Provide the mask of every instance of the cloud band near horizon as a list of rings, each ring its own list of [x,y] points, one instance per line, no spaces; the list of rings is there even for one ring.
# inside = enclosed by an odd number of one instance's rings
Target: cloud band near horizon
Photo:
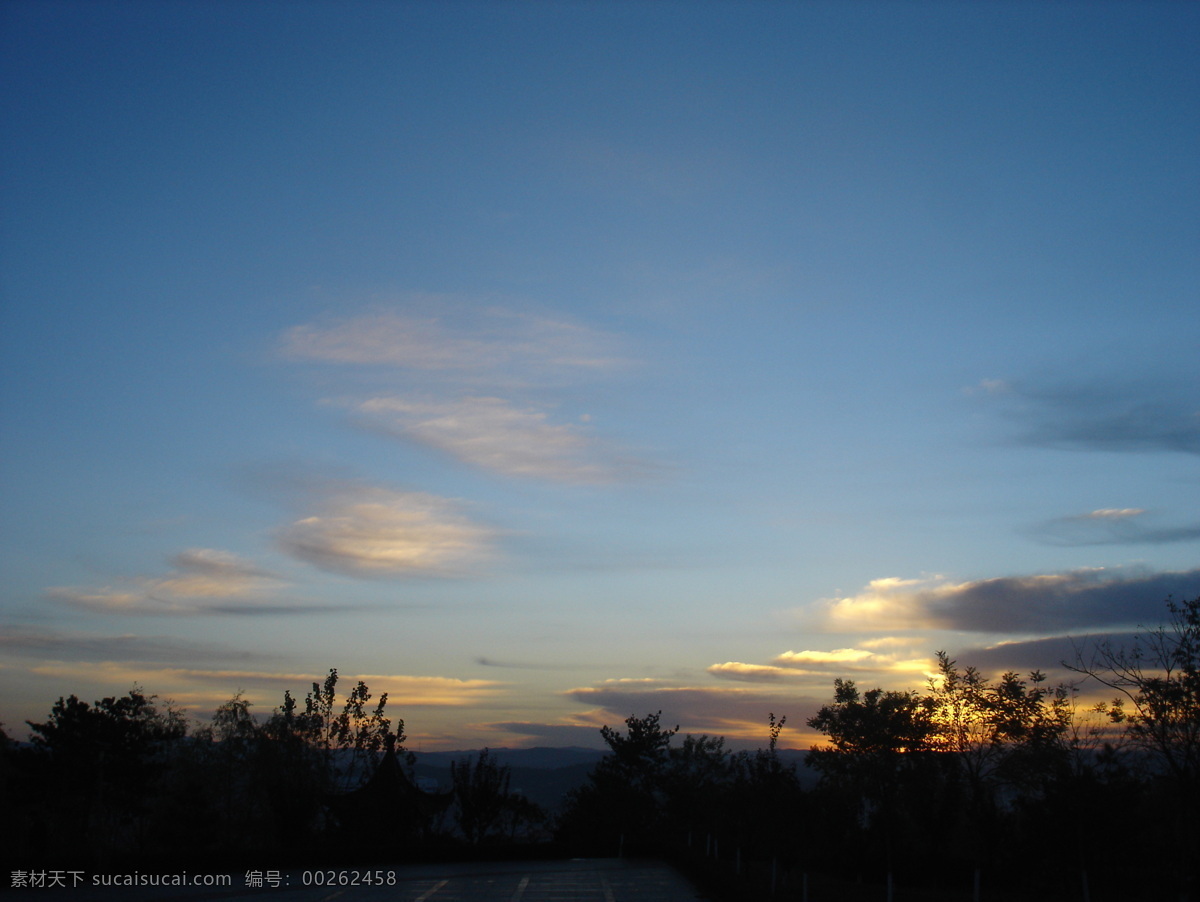
[[[1160,619],[1163,600],[1169,596],[1188,597],[1200,593],[1200,568],[1184,571],[1159,573],[1130,569],[1077,569],[1069,572],[983,579],[954,584],[941,578],[921,579],[884,578],[872,581],[866,589],[855,595],[825,601],[827,625],[834,630],[888,632],[935,629],[1018,635],[1051,635],[1069,631],[1131,627]]]

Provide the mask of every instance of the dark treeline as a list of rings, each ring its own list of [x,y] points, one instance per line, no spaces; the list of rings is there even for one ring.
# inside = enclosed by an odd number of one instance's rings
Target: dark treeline
[[[1099,643],[1065,664],[1081,678],[1077,686],[1048,686],[1043,673],[1004,673],[995,681],[939,652],[939,672],[923,691],[862,690],[850,680],[835,680],[834,698],[807,721],[828,739],[804,759],[820,779],[806,788],[775,750],[781,721],[770,715],[767,749],[733,754],[719,737],[687,736],[679,743],[657,714],[627,719],[625,733],[604,729],[610,752],[572,798],[560,822],[561,835],[600,853],[667,853],[719,863],[730,896],[830,899],[1194,900],[1200,849],[1197,779],[1200,774],[1200,602],[1199,598],[1179,605],[1169,601],[1170,624],[1142,632],[1129,649]],[[1099,682],[1115,699],[1080,711],[1075,688]]]
[[[850,680],[835,680],[833,699],[807,721],[828,740],[805,757],[815,780],[804,780],[777,749],[785,718],[767,715],[764,749],[733,753],[721,737],[685,735],[652,713],[600,731],[609,751],[557,812],[545,812],[510,789],[510,774],[487,750],[454,763],[449,787],[419,788],[401,721],[386,716],[387,694],[375,700],[361,681],[340,701],[335,670],[300,703],[288,693],[266,721],[256,720],[240,693],[225,703],[205,726],[191,725],[173,705],[135,688],[125,696],[89,703],[60,697],[43,723],[30,723],[31,743],[0,741],[0,801],[11,836],[4,848],[16,867],[200,864],[209,869],[268,861],[281,866],[388,861],[461,854],[663,855],[688,863],[730,898],[843,899],[1195,900],[1200,764],[1200,603],[1199,599],[1169,606],[1170,623],[1141,633],[1132,647],[1092,646],[1067,663],[1083,682],[1103,685],[1113,701],[1081,711],[1073,687],[1048,685],[1043,674],[988,676],[939,652],[939,675],[921,690],[862,689]]]
[[[255,719],[240,692],[218,708],[208,725],[193,727],[175,706],[135,687],[124,696],[85,703],[74,696],[56,701],[46,722],[30,723],[31,743],[21,746],[5,739],[0,774],[0,798],[12,836],[3,851],[17,866],[98,867],[136,862],[139,867],[187,865],[215,868],[270,862],[277,866],[409,858],[448,848],[532,837],[546,821],[543,811],[508,790],[507,775],[487,750],[453,765],[451,787],[422,791],[412,776],[413,756],[404,749],[404,722],[386,716],[387,694],[375,700],[361,681],[340,701],[336,669],[321,683],[314,683],[302,706],[289,692],[265,723]]]

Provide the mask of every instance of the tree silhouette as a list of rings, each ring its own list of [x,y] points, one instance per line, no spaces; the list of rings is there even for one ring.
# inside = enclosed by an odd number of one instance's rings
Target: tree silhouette
[[[510,769],[499,764],[486,747],[479,754],[474,762],[469,758],[451,763],[451,774],[458,825],[467,841],[473,845],[478,845],[501,826],[510,798],[509,788],[511,777]]]
[[[266,724],[266,735],[287,747],[295,756],[309,756],[308,766],[315,768],[320,788],[325,792],[346,791],[360,785],[370,774],[384,752],[391,747],[398,753],[403,752],[404,720],[397,720],[395,728],[385,713],[388,697],[384,692],[373,709],[367,707],[372,697],[364,682],[359,681],[348,695],[340,713],[336,713],[338,671],[334,667],[322,683],[313,682],[311,691],[306,695],[304,709],[300,712],[290,691],[285,691],[284,701]]]
[[[1026,680],[1009,670],[993,684],[973,666],[962,669],[943,651],[938,651],[938,675],[929,681],[929,694],[936,731],[932,743],[945,760],[951,798],[962,797],[962,805],[948,807],[948,812],[959,812],[950,835],[967,841],[974,874],[974,899],[981,897],[981,870],[993,847],[999,819],[998,794],[1003,784],[1015,791],[1009,797],[1044,797],[1049,786],[1063,784],[1070,761],[1068,735],[1074,711],[1066,687],[1048,688],[1043,672],[1033,671]]]
[[[569,840],[605,849],[611,854],[622,850],[626,843],[635,845],[656,844],[661,838],[661,827],[666,806],[665,776],[668,764],[672,738],[679,728],[663,729],[660,711],[641,718],[630,716],[625,722],[627,730],[625,735],[606,725],[600,731],[610,751],[590,773],[587,782],[570,794],[560,826],[560,834]]]
[[[1119,694],[1110,703],[1100,706],[1114,724],[1124,728],[1126,739],[1153,762],[1170,815],[1170,828],[1163,839],[1175,848],[1169,859],[1173,862],[1181,899],[1195,899],[1200,879],[1194,850],[1200,846],[1197,812],[1200,808],[1200,597],[1179,603],[1167,598],[1168,624],[1139,631],[1130,646],[1120,647],[1106,641],[1076,649],[1075,660],[1063,665]]]
[[[814,747],[807,757],[808,762],[824,774],[835,775],[845,774],[871,776],[893,772],[902,765],[904,755],[932,750],[935,731],[932,702],[914,692],[888,691],[878,688],[861,693],[853,681],[836,679],[834,703],[822,707],[807,723],[827,735],[831,748]]]
[[[733,758],[722,737],[686,735],[680,746],[668,748],[668,758],[661,779],[667,821],[683,835],[701,839],[714,832],[731,813],[731,800],[729,790],[733,776]]]
[[[897,830],[899,792],[906,776],[928,764],[928,754],[934,746],[933,702],[913,692],[887,691],[877,688],[861,693],[853,681],[836,679],[834,703],[822,707],[807,723],[829,736],[831,748],[813,747],[805,761],[820,772],[824,781],[848,789],[862,801],[861,821],[882,833],[889,900],[892,892],[895,838]]]
[[[28,722],[33,747],[44,754],[49,785],[45,787],[49,809],[53,812],[50,843],[92,850],[98,858],[143,851],[151,835],[149,813],[169,763],[170,746],[188,733],[185,717],[169,702],[161,702],[135,685],[125,696],[104,698],[90,705],[74,695],[58,699],[45,723]]]
[[[808,806],[795,772],[795,766],[783,763],[778,753],[779,736],[786,722],[786,717],[776,718],[773,712],[768,714],[768,748],[741,752],[732,759],[732,782],[724,796],[728,801],[728,816],[735,826],[737,847],[746,849],[748,854],[777,863],[781,858],[790,859],[807,845],[800,840],[807,829]]]

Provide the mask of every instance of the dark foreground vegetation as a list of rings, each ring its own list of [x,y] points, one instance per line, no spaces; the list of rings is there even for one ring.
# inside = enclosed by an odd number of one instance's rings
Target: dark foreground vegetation
[[[288,692],[270,719],[259,723],[240,694],[221,706],[208,726],[194,727],[170,704],[136,689],[89,705],[73,696],[58,701],[24,746],[0,738],[0,803],[7,834],[3,856],[15,867],[202,867],[210,872],[247,866],[306,867],[480,855],[655,855],[677,860],[717,896],[728,899],[881,900],[1195,900],[1200,843],[1200,603],[1199,599],[1168,606],[1169,623],[1141,633],[1132,646],[1084,648],[1069,666],[1083,682],[1102,683],[1114,700],[1080,711],[1072,687],[1047,685],[1043,675],[1006,673],[994,680],[939,653],[939,675],[922,691],[862,690],[849,680],[836,680],[833,700],[807,722],[829,740],[808,753],[807,763],[820,779],[806,788],[776,747],[785,720],[768,714],[765,749],[734,754],[720,737],[679,735],[655,714],[627,718],[624,730],[603,728],[608,753],[557,811],[546,811],[510,790],[510,773],[487,750],[453,764],[449,787],[421,789],[415,782],[402,721],[386,717],[386,694],[375,701],[361,681],[339,703],[335,670],[299,704]]]

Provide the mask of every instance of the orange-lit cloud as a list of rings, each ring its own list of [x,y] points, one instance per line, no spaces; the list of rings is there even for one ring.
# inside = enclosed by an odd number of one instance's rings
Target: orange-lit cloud
[[[723,663],[711,665],[706,669],[708,673],[723,679],[751,682],[776,682],[788,680],[796,680],[808,673],[787,667],[749,664],[740,662],[729,661]]]
[[[388,692],[389,702],[406,707],[460,707],[483,703],[507,692],[506,684],[499,681],[426,676],[390,675],[367,675],[353,677],[355,681],[361,680],[367,684],[377,698],[381,692]]]
[[[925,645],[921,638],[910,635],[904,636],[886,636],[867,639],[860,639],[858,644],[869,650],[893,648],[912,648]]]
[[[855,663],[874,657],[874,653],[868,650],[849,648],[844,648],[827,652],[823,651],[803,651],[799,652],[789,651],[780,655],[775,659],[777,663],[783,666],[806,667],[816,665]]]
[[[218,669],[186,668],[115,661],[90,662],[47,661],[24,668],[36,675],[125,688],[135,684],[143,685],[163,696],[185,705],[217,705],[241,689],[255,704],[273,707],[282,700],[283,692],[290,689],[297,698],[303,698],[314,682],[323,682],[325,674],[262,671],[247,669]],[[384,674],[349,675],[340,673],[338,688],[340,699],[361,679],[368,687],[376,701],[385,691],[389,698],[389,709],[419,707],[463,707],[488,701],[505,692],[505,684],[497,681],[431,676]]]
[[[893,647],[897,652],[887,654],[866,649],[844,648],[831,651],[789,651],[777,656],[769,665],[734,662],[715,664],[707,668],[708,673],[721,679],[755,683],[770,683],[787,682],[793,685],[824,686],[835,676],[872,674],[876,678],[892,682],[900,675],[909,680],[913,674],[920,674],[922,679],[933,668],[932,656],[914,654],[916,646],[910,641],[888,637],[875,642],[877,647]]]

